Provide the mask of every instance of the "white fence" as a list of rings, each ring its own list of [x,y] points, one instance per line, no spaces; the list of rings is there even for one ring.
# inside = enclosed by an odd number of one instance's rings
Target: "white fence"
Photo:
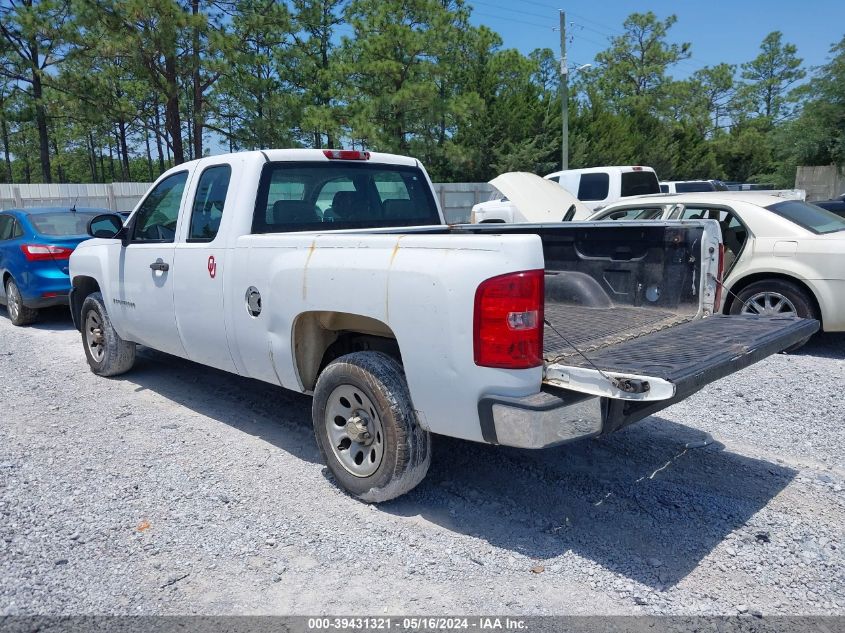
[[[149,187],[149,183],[112,183],[105,184],[0,184],[0,209],[9,208],[27,208],[53,206],[71,206],[75,202],[78,207],[101,207],[119,211],[131,211]],[[494,188],[486,183],[434,183],[435,190],[448,223],[468,222],[471,209],[474,204],[488,200]]]

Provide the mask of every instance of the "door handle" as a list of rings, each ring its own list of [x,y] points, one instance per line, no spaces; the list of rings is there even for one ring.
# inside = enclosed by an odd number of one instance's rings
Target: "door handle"
[[[169,264],[159,260],[150,264],[150,268],[155,271],[161,271],[165,272],[169,270]]]

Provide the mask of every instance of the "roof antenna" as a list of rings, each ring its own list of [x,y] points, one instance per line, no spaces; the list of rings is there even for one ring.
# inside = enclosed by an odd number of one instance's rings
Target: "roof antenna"
[[[79,195],[77,195],[70,209],[70,212],[75,213],[77,212],[77,210],[76,206],[78,201]]]

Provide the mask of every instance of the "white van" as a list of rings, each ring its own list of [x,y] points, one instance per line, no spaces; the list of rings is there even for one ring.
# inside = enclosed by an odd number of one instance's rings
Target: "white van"
[[[545,178],[557,182],[564,188],[595,211],[627,197],[661,193],[658,178],[653,168],[644,166],[605,166],[561,171],[548,174]]]

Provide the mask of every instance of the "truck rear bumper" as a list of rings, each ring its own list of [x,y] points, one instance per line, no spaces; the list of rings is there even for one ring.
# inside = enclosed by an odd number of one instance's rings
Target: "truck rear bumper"
[[[695,321],[619,344],[592,354],[590,363],[596,376],[607,379],[607,372],[621,376],[642,376],[645,383],[653,383],[653,388],[643,394],[613,394],[609,387],[606,394],[577,375],[580,368],[575,364],[546,373],[559,383],[568,369],[572,375],[566,386],[579,385],[574,389],[544,382],[541,392],[525,397],[488,396],[480,400],[478,410],[483,438],[486,442],[524,448],[541,448],[616,431],[686,398],[708,384],[793,345],[815,333],[819,327],[818,321],[793,317],[716,316]],[[590,391],[595,395],[579,392],[577,388]],[[667,388],[674,386],[674,394]]]
[[[541,392],[524,397],[488,397],[480,400],[478,408],[483,438],[486,442],[522,448],[543,448],[598,435],[602,432],[603,422],[601,398],[545,386]]]

